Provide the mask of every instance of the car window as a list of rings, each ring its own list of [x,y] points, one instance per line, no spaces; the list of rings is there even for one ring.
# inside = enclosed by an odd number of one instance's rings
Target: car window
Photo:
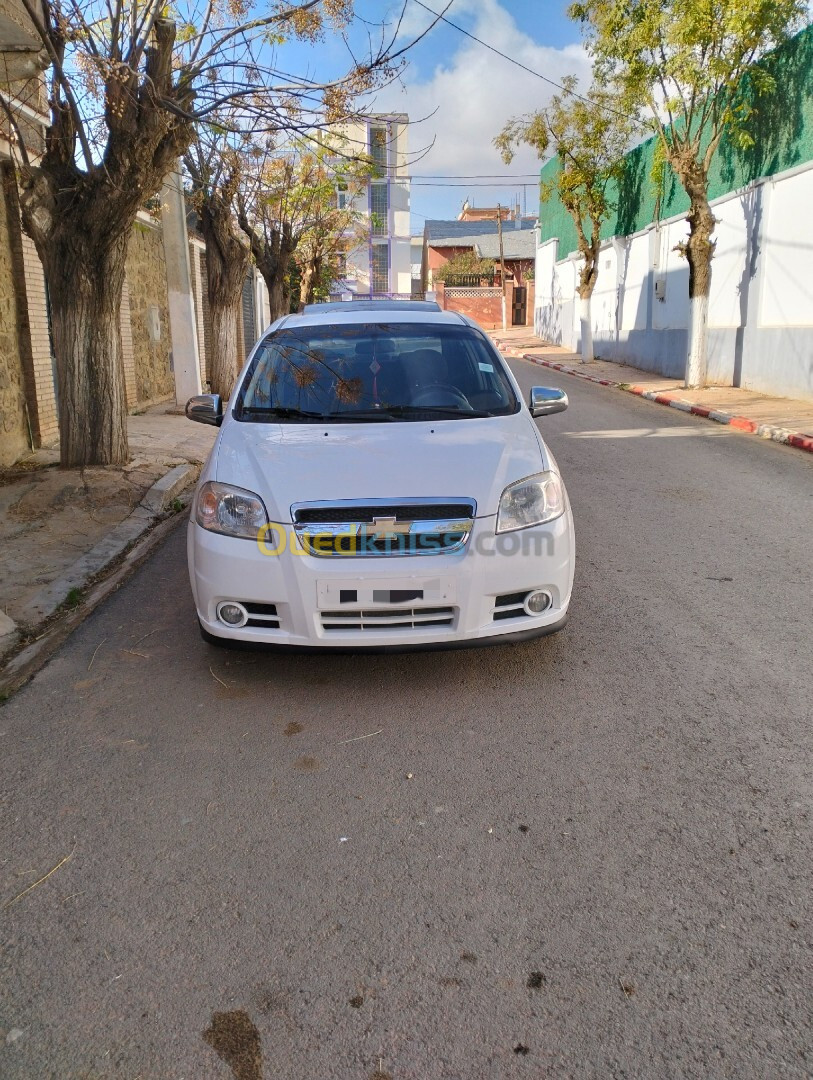
[[[478,331],[467,326],[393,324],[285,327],[269,336],[258,348],[237,396],[234,413],[238,420],[258,422],[293,422],[460,419],[511,414],[521,408],[503,366],[487,339]]]

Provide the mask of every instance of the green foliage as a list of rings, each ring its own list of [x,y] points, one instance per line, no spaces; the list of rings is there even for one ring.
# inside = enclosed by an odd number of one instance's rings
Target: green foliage
[[[752,139],[747,126],[760,96],[773,93],[777,83],[767,66],[753,67],[755,61],[782,42],[802,24],[807,7],[799,0],[581,0],[569,8],[570,16],[581,23],[600,78],[618,90],[616,106],[622,112],[646,112],[650,126],[662,143],[665,156],[685,186],[702,188],[707,181],[709,166],[724,133],[744,150]]]
[[[615,207],[610,197],[611,183],[619,178],[624,153],[630,140],[634,125],[612,107],[612,98],[601,84],[594,84],[583,97],[577,94],[577,80],[570,75],[563,81],[564,93],[553,97],[545,109],[510,121],[494,141],[507,164],[511,162],[516,144],[524,143],[535,148],[540,158],[552,150],[558,160],[558,168],[554,176],[540,185],[540,198],[544,202],[557,198],[572,217],[578,238],[578,246],[584,260],[581,285],[582,295],[589,296],[594,286],[597,272],[596,262],[602,229]]]
[[[74,587],[69,590],[63,603],[63,607],[68,610],[75,610],[82,602],[82,591],[78,588]]]
[[[433,280],[444,282],[449,278],[460,276],[482,276],[493,274],[494,268],[494,261],[478,257],[473,248],[456,254],[446,263],[432,271]]]
[[[797,36],[760,60],[758,67],[768,69],[781,92],[755,99],[746,126],[749,137],[744,145],[724,134],[710,168],[708,179],[708,198],[714,200],[755,180],[813,160],[813,27],[808,27]],[[633,234],[655,221],[687,213],[690,207],[689,197],[668,162],[663,144],[658,136],[651,136],[625,155],[620,180],[609,185],[608,198],[617,208],[602,228],[602,239]],[[559,238],[559,258],[578,250],[578,240],[572,218],[555,196],[545,206],[540,219],[542,241]],[[552,159],[542,169],[541,182],[546,188],[555,187],[558,159]],[[750,71],[743,84],[743,94],[752,95]]]

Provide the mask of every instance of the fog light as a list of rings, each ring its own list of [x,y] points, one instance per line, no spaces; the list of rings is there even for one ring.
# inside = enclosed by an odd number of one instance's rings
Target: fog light
[[[232,627],[240,627],[245,625],[248,620],[248,613],[243,605],[235,602],[223,602],[217,606],[217,616],[219,620]]]
[[[524,606],[525,610],[528,615],[537,615],[543,613],[551,604],[551,597],[547,592],[541,591],[535,591],[528,594],[524,602]]]

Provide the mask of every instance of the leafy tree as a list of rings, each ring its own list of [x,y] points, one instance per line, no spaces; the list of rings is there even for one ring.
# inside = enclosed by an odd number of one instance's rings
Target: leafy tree
[[[543,159],[551,150],[558,157],[559,167],[556,179],[541,186],[541,199],[547,201],[556,195],[569,213],[575,225],[582,262],[579,279],[581,350],[582,362],[593,360],[591,300],[598,277],[602,227],[615,208],[609,194],[611,180],[618,180],[632,129],[632,121],[612,108],[612,99],[605,89],[595,84],[584,97],[576,96],[577,80],[570,75],[562,82],[566,94],[554,96],[545,109],[509,121],[494,141],[506,163],[510,163],[518,143],[529,144]]]
[[[494,260],[480,258],[473,249],[458,252],[443,265],[432,271],[432,280],[444,282],[451,278],[458,276],[494,276]]]
[[[601,77],[619,88],[616,109],[623,114],[644,107],[668,163],[689,195],[689,237],[682,249],[689,263],[690,328],[686,373],[686,386],[703,386],[706,380],[706,338],[715,220],[707,198],[711,162],[724,134],[745,148],[751,140],[745,126],[760,97],[777,89],[769,68],[754,62],[784,40],[801,22],[807,9],[802,0],[579,0],[568,9],[571,17],[580,21]]]
[[[23,226],[35,243],[49,283],[58,381],[62,464],[73,465],[121,463],[127,460],[126,414],[119,317],[128,240],[140,206],[160,191],[163,180],[193,141],[195,125],[229,104],[254,115],[250,126],[281,130],[300,129],[305,115],[325,112],[329,121],[344,116],[349,98],[372,87],[407,46],[394,53],[386,43],[353,66],[346,78],[325,83],[275,70],[274,46],[293,36],[315,42],[329,25],[341,30],[352,16],[352,0],[179,0],[169,8],[158,0],[88,0],[64,4],[59,0],[21,0],[49,58],[49,116],[44,153],[37,159],[27,153],[25,104],[0,92],[0,114],[12,128],[20,176]]]

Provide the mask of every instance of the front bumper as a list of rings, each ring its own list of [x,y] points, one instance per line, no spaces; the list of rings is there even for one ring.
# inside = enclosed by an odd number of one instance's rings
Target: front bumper
[[[302,648],[369,649],[441,648],[529,638],[556,631],[565,623],[572,587],[575,549],[570,509],[552,523],[498,536],[494,535],[494,517],[478,519],[465,549],[452,554],[340,557],[324,558],[292,553],[288,543],[276,554],[264,554],[257,542],[210,533],[191,521],[188,530],[188,560],[192,588],[201,625],[213,636],[235,641]],[[230,627],[218,619],[217,606],[223,601],[275,606],[278,624]],[[497,598],[541,589],[550,594],[551,604],[540,616],[518,612],[495,621]],[[272,540],[264,550],[271,551],[280,546]]]

